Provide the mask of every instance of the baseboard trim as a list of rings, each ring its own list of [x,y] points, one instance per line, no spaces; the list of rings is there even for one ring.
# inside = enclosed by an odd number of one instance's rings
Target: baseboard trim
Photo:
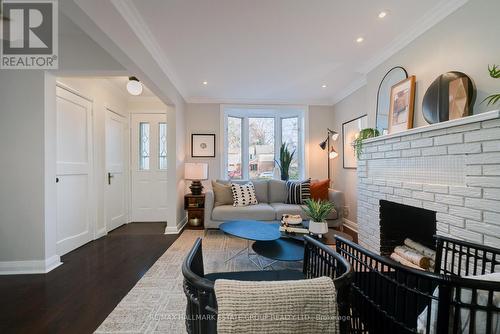
[[[102,227],[104,228],[98,230],[95,236],[94,240],[98,239],[106,235],[107,234],[106,227]]]
[[[344,223],[346,227],[348,227],[352,230],[357,233],[358,232],[357,229],[357,224],[354,222],[346,218],[343,218]]]
[[[22,261],[0,261],[0,275],[8,275],[31,274],[43,274],[47,273],[56,268],[62,264],[58,255],[56,255],[44,260]]]
[[[344,226],[343,232],[344,232],[350,235],[355,243],[358,243],[358,237],[357,224],[345,218],[344,219]]]
[[[175,226],[176,227],[168,226],[168,222],[165,229],[165,233],[163,234],[179,234],[183,229],[187,223],[187,217],[185,217]]]

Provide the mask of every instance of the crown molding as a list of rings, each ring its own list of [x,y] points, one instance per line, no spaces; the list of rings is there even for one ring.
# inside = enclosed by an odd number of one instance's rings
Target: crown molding
[[[173,70],[173,66],[169,62],[167,57],[143,18],[131,0],[111,0],[111,2],[128,24],[132,30],[141,41],[158,65],[167,76],[183,98],[186,99],[186,91],[178,77]]]
[[[363,76],[363,77],[353,81],[345,88],[334,95],[333,99],[330,103],[334,105],[341,101],[355,92],[366,85],[367,81],[366,76]]]
[[[423,15],[423,19],[406,31],[397,36],[388,46],[384,47],[382,52],[380,52],[363,64],[358,70],[359,73],[367,74],[379,65],[401,50],[421,35],[464,5],[469,1],[467,0],[443,0]]]
[[[332,106],[332,101],[329,99],[320,99],[316,100],[312,99],[298,100],[292,100],[270,99],[260,99],[228,98],[220,98],[198,97],[193,97],[185,99],[187,103],[196,104],[232,104],[239,105],[237,104],[248,105],[311,105],[328,106]]]

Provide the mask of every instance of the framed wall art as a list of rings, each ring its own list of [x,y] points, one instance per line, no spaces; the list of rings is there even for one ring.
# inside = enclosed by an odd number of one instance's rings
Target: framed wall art
[[[196,158],[215,158],[215,146],[216,148],[215,139],[215,134],[191,134],[191,157]]]
[[[368,119],[366,114],[355,119],[349,121],[342,124],[343,153],[343,169],[357,169],[357,159],[353,144],[359,133],[363,129],[367,128]]]
[[[414,98],[415,100],[415,76],[411,76],[407,79],[403,80],[391,87],[390,107],[389,114],[389,133],[395,133],[407,130],[413,128]]]

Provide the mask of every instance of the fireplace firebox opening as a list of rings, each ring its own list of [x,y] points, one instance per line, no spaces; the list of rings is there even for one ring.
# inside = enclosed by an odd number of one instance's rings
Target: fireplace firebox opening
[[[433,237],[436,233],[436,212],[429,210],[392,202],[384,200],[380,200],[380,254],[384,256],[390,256],[396,246],[403,245],[405,239],[408,238],[432,249],[435,249],[435,246]]]

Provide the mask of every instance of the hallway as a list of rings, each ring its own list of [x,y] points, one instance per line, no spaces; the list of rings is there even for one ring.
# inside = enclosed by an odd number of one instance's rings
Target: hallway
[[[62,257],[63,265],[44,275],[22,275],[0,276],[0,293],[2,300],[0,307],[0,333],[92,333],[136,283],[176,239],[178,235],[164,235],[165,223],[131,223],[120,227],[99,239],[88,243]]]

